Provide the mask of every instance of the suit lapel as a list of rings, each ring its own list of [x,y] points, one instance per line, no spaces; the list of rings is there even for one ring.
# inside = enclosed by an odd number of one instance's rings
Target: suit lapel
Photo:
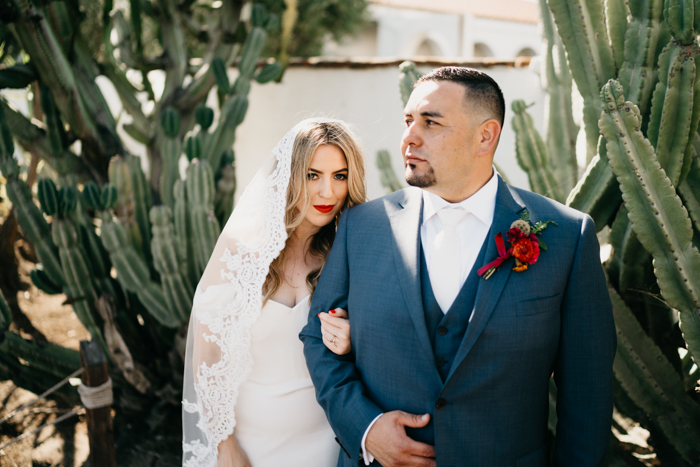
[[[398,274],[397,276],[412,320],[420,341],[428,355],[433,359],[433,352],[426,325],[421,293],[420,270],[419,260],[420,254],[420,239],[419,234],[422,205],[422,190],[406,190],[407,196],[398,204],[396,212],[390,215],[390,221],[394,239],[393,246],[394,259]]]
[[[445,382],[447,383],[452,375],[471,349],[487,323],[510,275],[512,266],[510,261],[506,261],[488,280],[480,279],[473,310],[467,330],[458,350],[449,374]],[[509,229],[512,222],[519,218],[520,213],[526,207],[516,192],[511,192],[509,187],[499,176],[499,183],[496,201],[494,217],[491,228],[486,238],[487,248],[484,260],[484,264],[489,263],[498,256],[496,244],[494,237],[498,232],[502,232],[505,239],[505,234]],[[483,264],[475,264],[473,268],[480,268]]]

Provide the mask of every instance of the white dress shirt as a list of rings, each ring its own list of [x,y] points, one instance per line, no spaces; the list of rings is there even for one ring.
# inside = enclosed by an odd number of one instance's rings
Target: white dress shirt
[[[472,269],[492,224],[495,210],[498,181],[497,172],[494,166],[492,177],[481,189],[465,200],[459,203],[450,203],[436,195],[423,190],[422,224],[420,228],[421,241],[426,264],[429,265],[432,258],[435,237],[442,229],[442,223],[436,213],[442,208],[451,205],[460,207],[470,213],[457,224],[457,234],[461,244],[460,265],[460,288],[464,284]],[[366,466],[374,461],[374,456],[366,450],[365,444],[368,432],[382,414],[380,414],[368,426],[361,441],[362,455]]]
[[[460,289],[465,282],[472,269],[493,221],[498,183],[495,171],[493,176],[482,188],[469,198],[459,203],[449,203],[436,195],[423,190],[423,222],[420,229],[421,239],[426,265],[430,268],[436,236],[442,229],[442,223],[436,212],[445,207],[458,207],[470,213],[458,223],[456,231],[460,244]],[[438,294],[440,291],[433,289],[434,294]],[[443,310],[444,314],[448,310]]]

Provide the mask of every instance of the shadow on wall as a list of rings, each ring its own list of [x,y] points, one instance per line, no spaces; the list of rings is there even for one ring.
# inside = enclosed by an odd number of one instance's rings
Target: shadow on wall
[[[494,55],[492,51],[486,44],[482,43],[474,43],[474,51],[473,56],[476,58],[484,58],[493,57]]]

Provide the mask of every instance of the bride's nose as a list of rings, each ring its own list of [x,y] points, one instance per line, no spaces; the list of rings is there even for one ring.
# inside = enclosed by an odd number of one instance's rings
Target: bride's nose
[[[329,178],[324,178],[321,183],[321,185],[319,195],[323,198],[331,198],[333,193],[332,188],[331,179]]]

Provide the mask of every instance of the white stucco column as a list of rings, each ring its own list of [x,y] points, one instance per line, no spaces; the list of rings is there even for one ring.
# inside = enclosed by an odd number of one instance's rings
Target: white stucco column
[[[474,33],[475,17],[471,14],[463,14],[461,22],[462,29],[461,32],[461,40],[460,55],[466,59],[472,59],[474,56],[474,46],[475,40]]]

